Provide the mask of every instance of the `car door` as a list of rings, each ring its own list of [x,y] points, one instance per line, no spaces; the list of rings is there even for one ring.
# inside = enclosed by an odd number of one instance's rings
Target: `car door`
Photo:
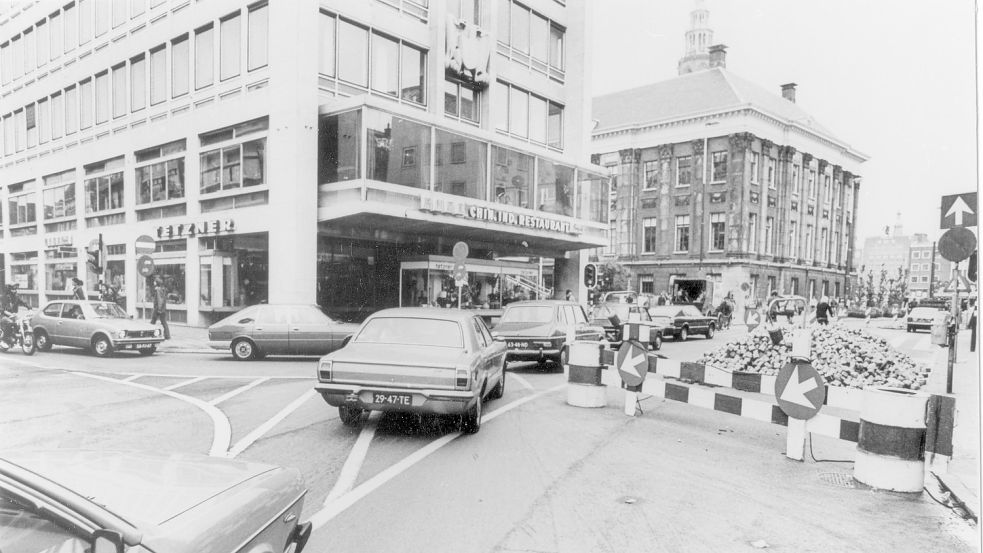
[[[686,306],[684,309],[684,315],[689,323],[690,333],[702,333],[706,331],[708,326],[708,319],[702,315],[702,313],[695,306]]]
[[[570,311],[568,315],[574,323],[576,339],[581,340],[599,340],[600,337],[596,331],[591,328],[582,306],[577,305],[575,306],[569,306]]]
[[[312,355],[317,354],[322,355],[334,349],[332,342],[331,320],[326,316],[315,306],[292,306],[288,309],[289,317],[289,348],[291,353],[302,355]]]
[[[483,374],[486,384],[489,390],[492,381],[497,381],[496,370],[492,363],[492,351],[488,346],[493,342],[489,342],[481,331],[480,325],[483,324],[474,317],[470,321],[470,328],[465,331],[474,335],[473,340],[477,347],[477,353],[479,369]]]
[[[288,315],[285,306],[264,305],[259,307],[251,334],[253,340],[263,353],[278,354],[289,353],[289,338]]]
[[[64,337],[64,344],[79,347],[88,347],[91,336],[86,333],[87,329],[86,318],[81,305],[75,302],[68,302],[63,308],[61,316],[60,327]]]
[[[46,305],[42,312],[41,323],[44,330],[48,335],[50,344],[64,344],[62,334],[63,331],[63,322],[61,319],[61,312],[63,305],[60,301]]]
[[[480,316],[476,317],[479,333],[484,337],[489,358],[489,362],[494,369],[498,369],[504,367],[504,360],[507,349],[503,343],[495,341],[488,326]]]

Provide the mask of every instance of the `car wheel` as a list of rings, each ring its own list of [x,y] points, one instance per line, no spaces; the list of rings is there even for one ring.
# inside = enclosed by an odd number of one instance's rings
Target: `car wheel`
[[[504,396],[505,386],[505,381],[506,375],[504,362],[501,371],[500,380],[492,390],[489,395],[489,399],[499,399]]]
[[[712,339],[714,335],[715,329],[714,325],[710,324],[707,329],[706,333],[705,334],[707,339]]]
[[[148,356],[154,354],[156,351],[156,346],[151,346],[153,347],[139,349],[139,354],[142,356]]]
[[[688,328],[686,327],[682,327],[679,332],[679,340],[682,341],[686,341],[688,338]]]
[[[557,359],[557,363],[561,372],[562,372],[569,361],[569,350],[567,346],[563,346],[559,355]]]
[[[481,394],[479,394],[475,403],[465,415],[462,415],[461,427],[462,431],[468,434],[475,434],[480,430],[482,411],[482,404],[483,400]]]
[[[342,422],[345,426],[354,427],[358,425],[361,419],[362,414],[364,410],[358,407],[345,405],[341,405],[339,408],[339,416]]]
[[[234,341],[231,346],[232,356],[239,361],[248,361],[256,358],[257,354],[257,348],[249,339],[241,338]]]
[[[113,346],[107,336],[99,335],[92,340],[92,350],[95,355],[101,357],[107,357],[112,355],[113,351]]]
[[[52,348],[52,344],[48,335],[44,330],[40,330],[35,333],[35,342],[37,349],[43,352],[50,351]]]

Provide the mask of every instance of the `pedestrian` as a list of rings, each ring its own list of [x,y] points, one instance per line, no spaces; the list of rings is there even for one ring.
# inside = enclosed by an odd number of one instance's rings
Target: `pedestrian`
[[[164,286],[162,279],[156,278],[153,293],[153,310],[150,324],[156,324],[159,319],[164,331],[164,340],[170,340],[170,333],[167,321],[167,291]]]
[[[975,300],[970,302],[970,306],[969,307],[971,311],[967,325],[971,332],[970,349],[971,353],[976,351],[977,333],[977,319],[978,307]]]
[[[779,306],[778,297],[778,292],[773,290],[770,295],[769,303],[767,307],[767,314],[766,316],[767,320],[773,323],[777,323],[777,319]]]
[[[817,322],[821,325],[829,325],[829,317],[831,310],[828,296],[822,296],[817,304],[815,313]]]
[[[565,300],[568,301],[575,301],[574,298],[572,291],[568,288],[565,293]]]
[[[73,298],[80,300],[86,300],[86,294],[84,288],[83,281],[76,277],[72,277],[72,281],[74,285],[73,290]]]

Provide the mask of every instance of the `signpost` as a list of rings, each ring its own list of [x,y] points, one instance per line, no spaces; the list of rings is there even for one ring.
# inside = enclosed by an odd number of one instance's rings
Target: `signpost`
[[[946,259],[954,263],[953,273],[951,311],[951,322],[948,329],[949,337],[949,347],[947,369],[947,381],[946,392],[952,394],[953,368],[956,358],[960,307],[959,302],[959,294],[962,282],[958,264],[972,255],[977,250],[977,240],[975,234],[967,228],[977,226],[978,222],[978,198],[976,192],[945,196],[941,197],[941,210],[940,229],[948,229],[939,240],[940,253]]]
[[[626,416],[634,416],[638,403],[637,394],[640,390],[648,371],[648,356],[647,349],[637,342],[625,340],[617,352],[615,359],[615,365],[626,387],[625,412]]]
[[[777,377],[775,387],[775,395],[779,408],[788,416],[787,429],[786,456],[799,461],[803,460],[808,420],[814,417],[822,407],[826,392],[825,382],[811,364],[805,361],[795,361],[783,366]]]
[[[751,309],[745,309],[745,323],[747,326],[747,331],[751,332],[757,328],[761,323],[761,314],[757,310]]]
[[[452,251],[455,264],[452,272],[458,291],[458,308],[461,309],[462,295],[462,288],[467,282],[467,270],[465,262],[469,253],[469,247],[465,242],[459,241],[454,246]]]

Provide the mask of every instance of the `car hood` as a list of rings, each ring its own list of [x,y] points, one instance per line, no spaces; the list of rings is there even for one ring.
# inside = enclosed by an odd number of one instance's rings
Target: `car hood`
[[[366,363],[389,364],[402,364],[436,366],[456,366],[464,362],[468,355],[463,348],[439,347],[433,346],[371,343],[350,343],[343,348],[327,355],[323,359],[332,361],[336,363]]]
[[[492,332],[493,335],[507,337],[531,337],[548,336],[554,334],[554,325],[550,323],[518,322],[506,322],[498,324]]]
[[[138,452],[72,451],[59,451],[3,453],[6,459],[76,492],[131,523],[160,525],[222,493],[260,475],[281,469],[268,465],[185,454],[158,455]]]

